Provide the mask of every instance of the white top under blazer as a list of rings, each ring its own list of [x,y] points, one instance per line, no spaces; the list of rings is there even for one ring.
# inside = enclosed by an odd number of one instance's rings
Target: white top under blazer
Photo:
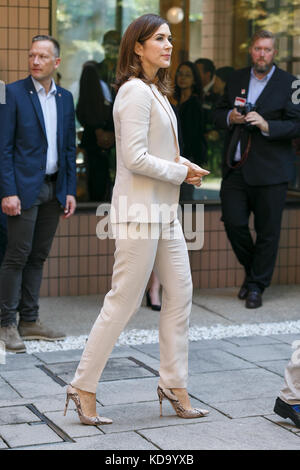
[[[116,223],[129,222],[167,222],[161,219],[159,207],[164,204],[168,206],[178,205],[180,185],[186,179],[188,168],[182,163],[188,160],[179,155],[176,116],[167,98],[160,93],[155,85],[147,85],[139,78],[131,78],[119,88],[115,101],[113,111],[115,130],[117,162],[116,178],[112,196],[111,221]],[[175,217],[171,217],[170,222]]]

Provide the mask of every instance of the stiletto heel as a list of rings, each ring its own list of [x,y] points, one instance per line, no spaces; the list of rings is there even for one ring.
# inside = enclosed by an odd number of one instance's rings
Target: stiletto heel
[[[69,385],[67,389],[67,394],[65,408],[64,413],[64,417],[66,414],[70,398],[74,401],[76,408],[80,421],[82,424],[91,425],[96,425],[111,424],[112,420],[108,418],[99,416],[91,417],[84,415],[82,411],[81,403],[79,395],[76,390],[76,389]]]
[[[67,393],[66,404],[65,402],[64,416],[66,416],[68,406],[70,398],[70,397]]]
[[[157,392],[160,404],[160,416],[162,416],[162,399],[166,399],[170,402],[174,409],[176,413],[179,417],[187,419],[203,417],[210,413],[207,410],[195,408],[189,409],[185,409],[182,405],[177,397],[172,391],[171,389],[164,389],[159,386],[158,385]]]
[[[156,311],[160,311],[161,309],[161,305],[157,304],[152,304],[152,303],[149,290],[146,293],[146,304],[148,308],[149,306],[152,310]]]
[[[160,410],[160,417],[164,416],[162,414],[162,399],[159,395]]]

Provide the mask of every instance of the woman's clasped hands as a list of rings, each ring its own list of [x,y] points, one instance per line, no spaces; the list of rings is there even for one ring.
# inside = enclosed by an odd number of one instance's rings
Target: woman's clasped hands
[[[187,166],[188,170],[186,178],[184,181],[189,184],[191,184],[197,187],[200,187],[202,183],[202,178],[203,176],[207,176],[210,172],[209,171],[202,168],[196,164],[189,161],[182,163]]]

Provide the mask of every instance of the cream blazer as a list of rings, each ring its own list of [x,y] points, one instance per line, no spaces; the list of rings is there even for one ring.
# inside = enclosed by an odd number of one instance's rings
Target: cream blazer
[[[123,222],[169,222],[175,218],[178,205],[180,185],[186,179],[188,168],[182,163],[187,160],[179,155],[177,128],[177,119],[167,98],[160,93],[155,85],[147,85],[141,79],[133,78],[122,85],[117,94],[113,110],[116,141],[117,165],[115,185],[113,191],[111,210],[111,221],[116,223]],[[166,215],[171,207],[170,218],[166,221]]]

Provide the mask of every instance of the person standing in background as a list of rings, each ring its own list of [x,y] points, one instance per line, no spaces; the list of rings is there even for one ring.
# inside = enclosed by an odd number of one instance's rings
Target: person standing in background
[[[181,133],[182,145],[182,155],[188,157],[190,160],[198,165],[204,165],[207,161],[207,146],[204,134],[204,117],[202,105],[202,87],[200,77],[196,66],[193,62],[187,61],[178,66],[175,77],[175,85],[174,96]],[[183,183],[181,189],[180,200],[193,200],[193,186]]]
[[[263,30],[254,33],[249,50],[253,66],[233,72],[227,84],[223,98],[218,104],[215,113],[215,119],[218,127],[227,131],[223,161],[223,177],[220,194],[222,209],[222,217],[227,235],[234,251],[245,272],[245,278],[238,294],[239,298],[245,300],[246,308],[259,308],[262,304],[262,294],[270,284],[276,260],[280,233],[282,212],[284,208],[288,182],[293,178],[295,153],[292,147],[292,140],[300,135],[300,106],[292,101],[294,76],[274,65],[274,60],[277,53],[274,36],[271,32]],[[252,211],[254,215],[254,225],[257,239],[253,240],[249,228],[249,216]]]
[[[4,341],[7,351],[16,352],[26,351],[23,340],[39,339],[51,341],[64,338],[64,333],[50,329],[39,320],[39,295],[44,263],[49,253],[59,220],[60,213],[67,219],[74,213],[76,205],[76,170],[75,117],[72,93],[54,84],[53,75],[60,63],[60,52],[59,43],[52,36],[40,35],[33,38],[29,55],[29,64],[30,76],[6,86],[6,104],[0,105],[0,180],[2,209],[7,218],[8,242],[0,273],[0,299],[1,317],[0,340]],[[20,316],[17,327],[17,312]]]
[[[77,119],[84,128],[80,145],[85,150],[89,199],[92,201],[111,201],[112,183],[110,177],[110,165],[111,151],[115,146],[115,138],[112,111],[113,103],[105,97],[97,71],[95,62],[90,61],[84,64],[80,80],[79,98],[76,109]]]

